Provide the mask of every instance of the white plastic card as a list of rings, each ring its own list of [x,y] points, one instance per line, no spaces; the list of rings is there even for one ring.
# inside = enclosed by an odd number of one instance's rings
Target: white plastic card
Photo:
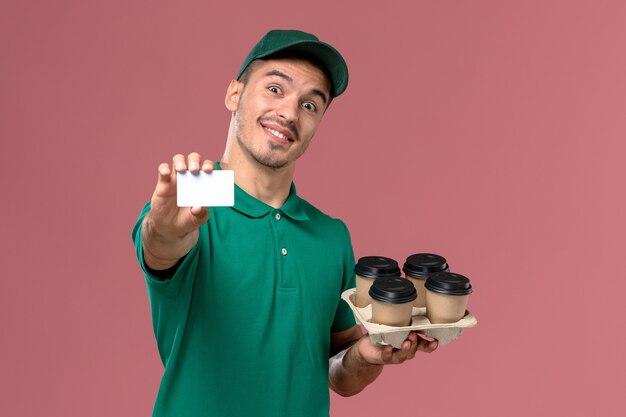
[[[234,206],[234,171],[230,170],[215,170],[210,173],[202,172],[194,173],[188,172],[177,172],[177,205],[180,207],[207,207],[230,206]]]

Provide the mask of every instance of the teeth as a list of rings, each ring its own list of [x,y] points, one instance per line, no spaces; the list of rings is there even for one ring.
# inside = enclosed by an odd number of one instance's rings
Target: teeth
[[[283,139],[287,139],[287,136],[275,130],[270,128],[266,128],[266,130],[267,130],[274,135],[279,137]]]

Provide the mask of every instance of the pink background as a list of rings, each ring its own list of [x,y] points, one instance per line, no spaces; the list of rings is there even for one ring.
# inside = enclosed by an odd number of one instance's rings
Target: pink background
[[[0,290],[0,416],[150,416],[162,370],[154,340],[144,281],[134,257],[129,231],[154,187],[157,165],[175,153],[196,150],[213,159],[221,158],[229,115],[222,104],[226,87],[254,42],[269,28],[298,28],[314,32],[343,52],[352,72],[348,92],[333,103],[309,151],[300,162],[296,180],[301,195],[331,215],[342,218],[351,229],[356,257],[380,253],[400,260],[416,251],[432,251],[447,256],[454,270],[470,276],[476,290],[469,304],[480,323],[452,344],[400,366],[388,367],[374,385],[352,399],[332,395],[332,416],[430,415],[501,416],[620,416],[626,379],[623,262],[626,246],[625,142],[626,128],[626,4],[621,1],[386,1],[383,8],[358,2],[325,1],[307,2],[109,1],[3,1],[0,6],[0,127],[2,176]]]

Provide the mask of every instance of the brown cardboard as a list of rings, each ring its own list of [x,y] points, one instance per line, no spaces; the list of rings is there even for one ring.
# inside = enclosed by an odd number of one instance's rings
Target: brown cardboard
[[[375,323],[384,324],[391,326],[403,326],[411,323],[412,316],[412,308],[413,302],[411,301],[406,303],[398,304],[384,303],[376,300],[372,300],[371,307],[372,314],[371,321]]]
[[[445,345],[461,336],[463,329],[473,327],[477,324],[477,320],[468,309],[465,315],[462,319],[455,323],[435,324],[431,324],[425,314],[426,308],[413,307],[411,326],[395,327],[378,324],[370,322],[372,314],[371,308],[371,304],[362,308],[355,306],[354,301],[356,289],[352,288],[347,290],[342,293],[341,297],[349,306],[353,312],[356,321],[364,326],[373,342],[378,344],[391,345],[396,348],[400,348],[403,342],[411,331],[421,330],[427,336],[437,339],[440,345]]]
[[[356,281],[355,302],[354,300],[356,306],[363,307],[368,305],[373,301],[369,295],[369,291],[371,287],[375,280],[375,278],[367,278],[356,274]]]
[[[427,294],[426,299],[426,314],[431,322],[432,323],[451,323],[456,322],[463,317],[467,307],[469,295],[449,295],[441,294],[426,289]]]
[[[416,278],[407,274],[405,278],[413,283],[417,293],[417,297],[413,302],[414,307],[426,307],[426,290],[424,286],[425,282],[425,277],[420,278]]]

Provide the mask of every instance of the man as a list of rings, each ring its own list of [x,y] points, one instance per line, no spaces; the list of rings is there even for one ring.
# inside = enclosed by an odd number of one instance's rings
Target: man
[[[172,166],[166,163],[159,165],[158,182],[150,203],[144,209],[133,231],[138,258],[145,272],[157,342],[165,370],[154,409],[154,416],[229,416],[238,417],[287,416],[292,417],[329,416],[329,387],[344,397],[358,393],[381,373],[383,365],[403,362],[419,351],[432,352],[438,343],[412,332],[400,350],[372,344],[367,335],[363,336],[347,305],[340,298],[341,292],[354,286],[354,258],[348,231],[342,222],[327,216],[297,196],[293,180],[297,159],[304,153],[332,99],[344,92],[348,82],[348,69],[341,55],[331,46],[301,31],[271,31],[254,47],[226,91],[225,106],[232,113],[224,155],[220,163],[202,159],[198,153],[174,156]],[[176,172],[210,172],[215,169],[234,169],[236,181],[235,207],[179,208],[176,204]]]

